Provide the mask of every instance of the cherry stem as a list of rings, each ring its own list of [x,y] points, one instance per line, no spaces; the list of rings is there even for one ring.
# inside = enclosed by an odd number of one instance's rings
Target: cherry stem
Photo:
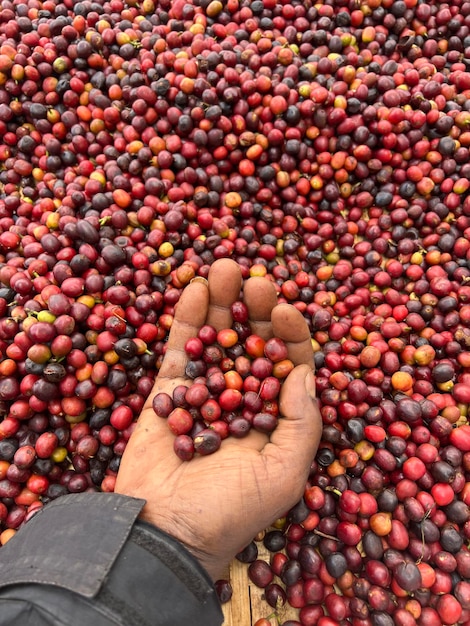
[[[338,538],[323,532],[316,529],[314,529],[313,532],[319,536],[323,537],[324,538],[330,539],[334,541],[339,542],[339,540]]]

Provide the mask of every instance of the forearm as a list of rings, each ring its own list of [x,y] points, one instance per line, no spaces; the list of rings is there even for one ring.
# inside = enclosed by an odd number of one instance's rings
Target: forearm
[[[196,626],[219,626],[223,619],[219,603],[211,581],[199,564],[178,542],[159,530],[138,520],[138,516],[145,502],[116,494],[101,494],[87,493],[66,496],[51,503],[32,518],[0,551],[0,626],[15,624],[40,626],[53,623],[71,626],[91,622],[94,626],[137,625],[177,626],[190,623]]]

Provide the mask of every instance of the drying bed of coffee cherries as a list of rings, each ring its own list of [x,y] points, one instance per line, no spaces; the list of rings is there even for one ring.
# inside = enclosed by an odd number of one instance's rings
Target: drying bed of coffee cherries
[[[206,277],[213,260],[229,256],[239,264],[244,278],[263,275],[275,285],[280,300],[301,310],[311,330],[324,431],[302,500],[241,553],[253,582],[264,589],[267,610],[257,622],[289,625],[432,626],[470,623],[470,425],[466,424],[470,394],[470,1],[402,0],[144,0],[140,1],[0,0],[0,541],[3,545],[38,508],[63,494],[91,490],[112,491],[120,459],[162,360],[175,306],[184,286],[195,276]],[[282,620],[283,604],[299,609],[297,620]],[[260,540],[272,554],[269,561],[256,558]]]

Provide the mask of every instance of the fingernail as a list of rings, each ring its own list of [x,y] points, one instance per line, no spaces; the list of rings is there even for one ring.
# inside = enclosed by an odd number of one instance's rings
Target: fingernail
[[[315,378],[314,373],[311,371],[306,375],[305,380],[305,387],[308,394],[312,399],[316,399],[316,389]]]
[[[201,283],[207,286],[208,285],[208,281],[206,278],[199,276],[197,276],[192,279],[191,278],[190,284],[194,283],[195,282]]]

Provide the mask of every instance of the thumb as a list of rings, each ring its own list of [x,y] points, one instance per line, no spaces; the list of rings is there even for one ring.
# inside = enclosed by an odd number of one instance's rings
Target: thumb
[[[270,454],[274,454],[284,467],[288,467],[291,473],[294,467],[300,472],[307,472],[318,448],[322,431],[322,421],[315,393],[315,378],[312,370],[306,363],[295,367],[282,385],[280,397],[280,408],[281,418],[277,427],[270,437],[271,447]]]

